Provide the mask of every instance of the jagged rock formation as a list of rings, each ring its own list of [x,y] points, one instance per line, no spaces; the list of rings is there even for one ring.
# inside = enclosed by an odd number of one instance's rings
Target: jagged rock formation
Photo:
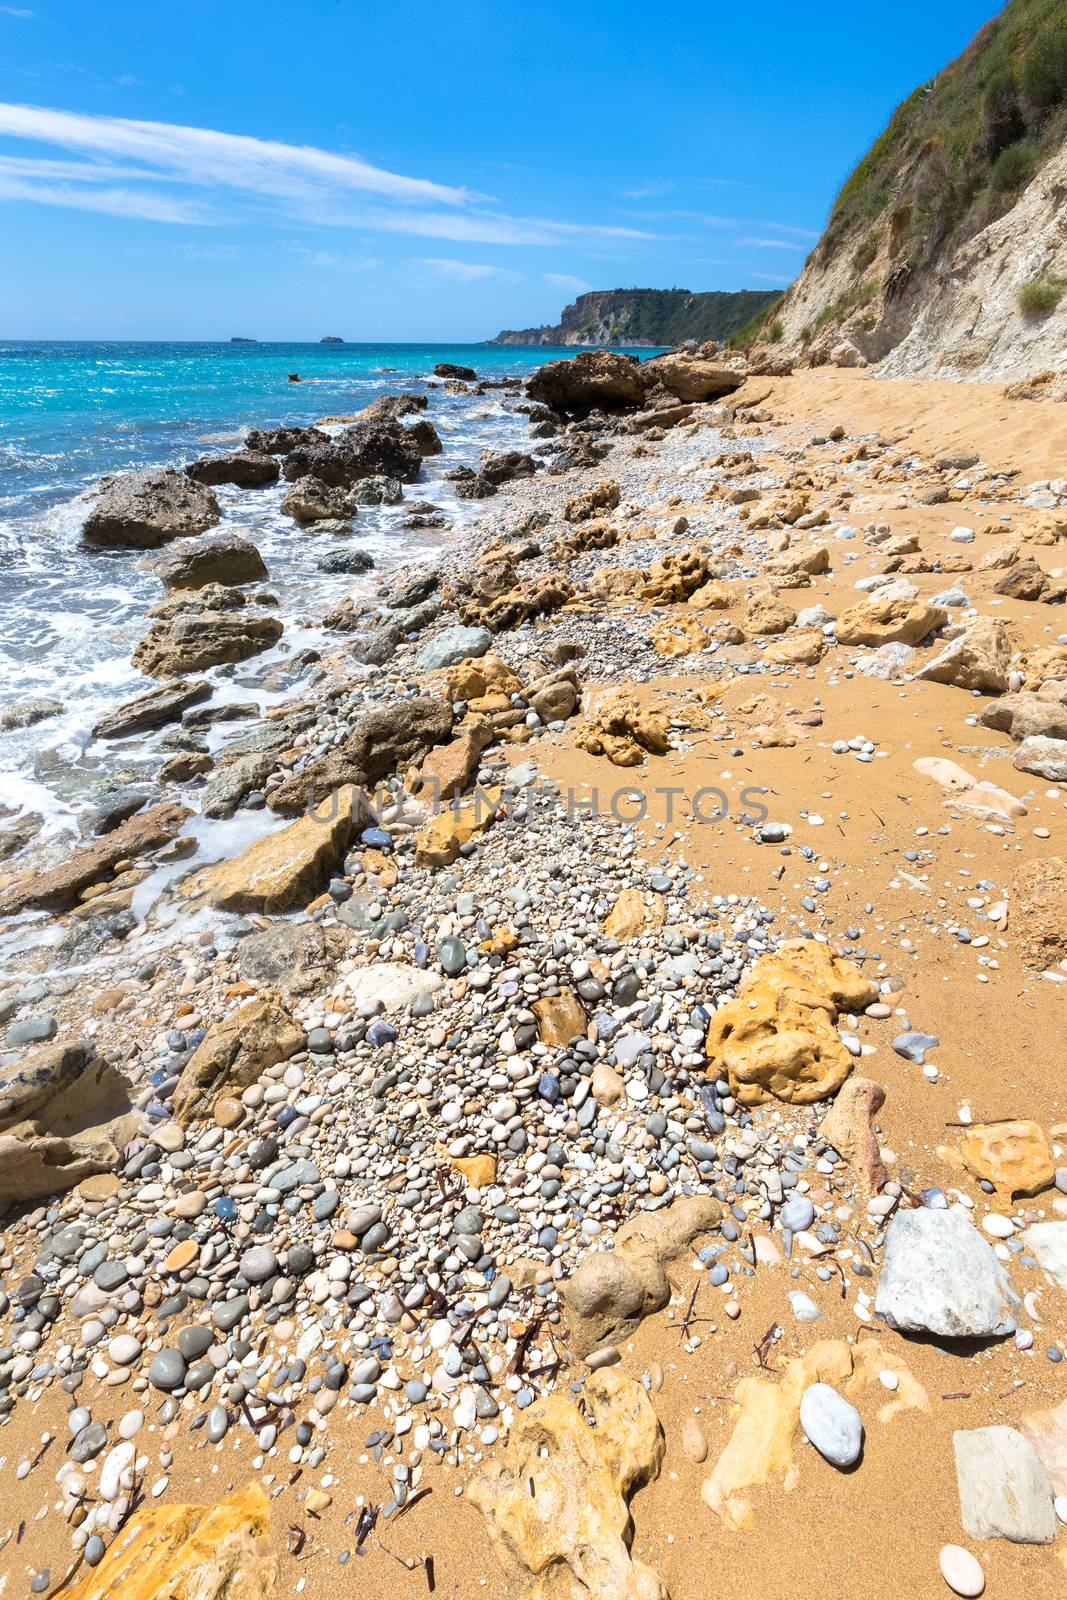
[[[773,312],[777,345],[815,364],[878,365],[878,375],[1024,379],[1047,369],[1063,370],[1067,356],[1067,23],[1061,0],[1012,0],[936,78],[914,90],[852,173],[836,200],[825,231],[799,278]]]
[[[584,346],[621,345],[636,347],[670,346],[691,338],[698,341],[725,340],[777,297],[773,291],[757,290],[694,292],[688,290],[636,288],[587,292],[562,310],[559,325],[502,331],[489,343],[515,345]]]

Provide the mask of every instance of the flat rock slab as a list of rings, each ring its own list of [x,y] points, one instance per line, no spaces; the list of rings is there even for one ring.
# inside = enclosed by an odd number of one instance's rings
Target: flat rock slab
[[[443,980],[440,974],[397,962],[385,962],[358,969],[350,974],[345,983],[347,991],[357,1005],[370,1007],[379,1004],[388,1012],[410,1005],[424,995],[432,995],[442,986]]]
[[[1045,1222],[1030,1226],[1022,1235],[1023,1241],[1045,1270],[1051,1273],[1062,1289],[1067,1290],[1067,1222]]]
[[[1056,1538],[1057,1524],[1051,1483],[1033,1444],[1019,1431],[1002,1425],[955,1433],[953,1437],[962,1522],[967,1533],[975,1539],[1004,1538],[1016,1543],[1050,1543]]]
[[[221,861],[190,878],[182,891],[188,896],[203,895],[217,909],[238,912],[280,913],[307,904],[321,890],[357,828],[367,819],[366,806],[360,791],[350,786],[339,790],[311,812],[284,827],[253,842],[235,858]]]
[[[210,698],[213,686],[205,679],[163,681],[146,692],[123,703],[100,719],[93,728],[93,735],[98,738],[115,739],[154,729],[180,719],[186,710]]]
[[[947,1338],[1002,1337],[1015,1332],[1015,1310],[1019,1303],[1006,1270],[972,1223],[958,1211],[921,1208],[896,1214],[889,1227],[875,1301],[875,1313],[892,1328],[904,1332],[926,1332]]]
[[[120,861],[142,855],[161,846],[175,836],[191,812],[184,806],[166,803],[132,817],[111,832],[49,871],[25,873],[0,884],[0,915],[9,915],[28,909],[63,910],[73,905],[84,889],[108,875]]]

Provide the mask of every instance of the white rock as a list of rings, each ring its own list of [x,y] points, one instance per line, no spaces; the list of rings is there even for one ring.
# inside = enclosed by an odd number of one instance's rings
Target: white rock
[[[800,1407],[800,1423],[807,1438],[823,1457],[832,1464],[843,1469],[852,1465],[858,1460],[862,1447],[863,1433],[862,1422],[858,1411],[829,1385],[820,1382],[810,1385],[803,1394]]]
[[[983,1593],[985,1586],[985,1575],[977,1558],[964,1548],[955,1544],[948,1544],[942,1547],[939,1558],[939,1567],[944,1581],[954,1593],[968,1600],[974,1600]]]

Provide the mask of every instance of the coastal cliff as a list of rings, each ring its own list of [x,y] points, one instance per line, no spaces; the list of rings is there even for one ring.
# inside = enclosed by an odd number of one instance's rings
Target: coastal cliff
[[[673,345],[685,340],[724,340],[776,299],[775,293],[759,290],[693,292],[681,288],[666,289],[636,288],[592,291],[582,295],[563,309],[558,324],[515,330],[503,330],[489,343],[508,345],[590,346],[615,345],[660,347]]]

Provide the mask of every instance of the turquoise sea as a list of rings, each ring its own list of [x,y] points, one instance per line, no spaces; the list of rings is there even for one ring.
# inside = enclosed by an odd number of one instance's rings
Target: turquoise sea
[[[378,394],[423,388],[437,362],[471,366],[485,379],[522,374],[570,350],[480,345],[58,342],[0,341],[0,709],[30,696],[58,700],[63,710],[30,729],[0,734],[0,816],[30,812],[43,819],[45,836],[76,831],[96,789],[130,767],[130,749],[94,741],[90,730],[106,706],[149,687],[130,665],[130,653],[146,628],[145,613],[161,596],[159,581],[140,570],[138,553],[87,551],[79,538],[86,490],[104,473],[182,462],[239,444],[249,426],[310,423],[324,416],[355,412]],[[260,546],[287,630],[278,648],[240,670],[216,668],[228,695],[266,703],[260,679],[296,648],[327,644],[315,623],[345,591],[372,591],[384,569],[408,559],[432,559],[449,533],[412,533],[402,528],[403,506],[362,509],[349,537],[372,554],[378,569],[362,579],[325,577],[316,565],[330,538],[302,530],[279,510],[284,484],[251,491],[228,486],[218,491],[225,526],[238,527]],[[406,491],[408,499],[431,499],[459,523],[486,508],[457,501],[441,474],[457,464],[476,464],[483,449],[529,448],[526,418],[514,410],[515,393],[445,394],[440,384],[431,390],[428,415],[442,436],[444,454],[425,463],[424,480]]]

